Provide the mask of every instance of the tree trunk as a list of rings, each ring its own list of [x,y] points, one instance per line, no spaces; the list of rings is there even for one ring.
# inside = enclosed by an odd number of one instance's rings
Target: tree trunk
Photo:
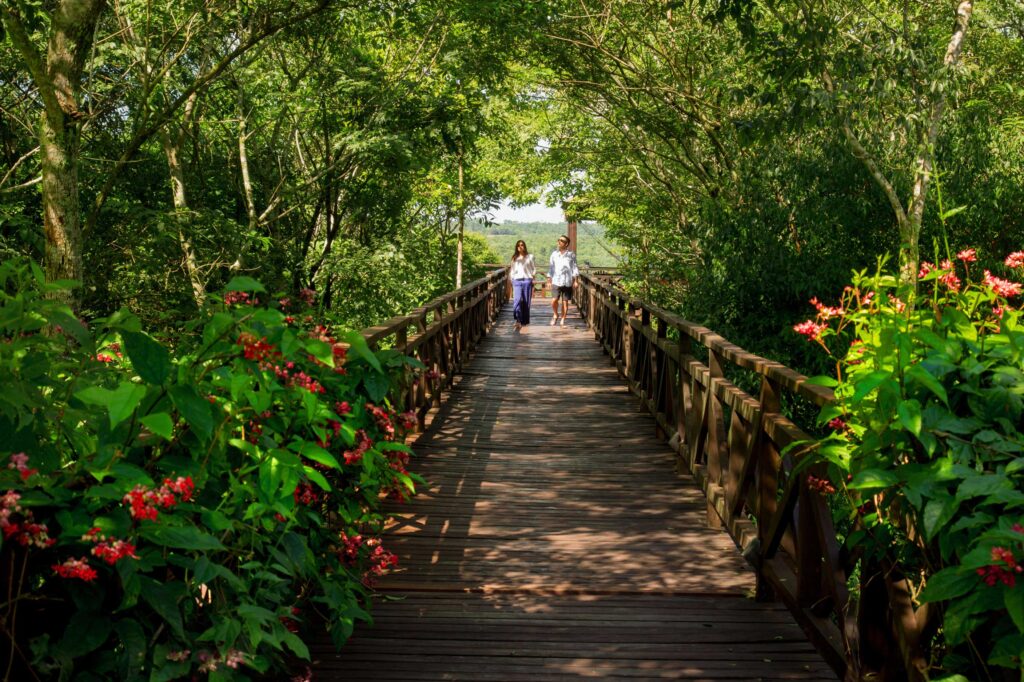
[[[75,124],[64,120],[54,121],[45,112],[41,117],[39,134],[41,147],[41,186],[45,243],[45,273],[48,281],[67,280],[81,281],[83,276],[82,257],[83,244],[81,232],[77,165],[78,155],[77,132]],[[53,296],[73,306],[80,300],[80,295],[68,290],[61,290]]]
[[[916,277],[919,267],[919,256],[918,245],[928,189],[934,165],[934,149],[946,103],[946,87],[938,87],[933,99],[914,165],[915,177],[908,209],[905,218],[900,225],[901,247],[901,265],[905,276]],[[952,34],[943,61],[944,72],[954,68],[959,61],[966,32],[973,10],[973,0],[962,0],[958,6]]]
[[[237,87],[238,94],[236,102],[236,109],[238,120],[238,144],[240,168],[250,232],[254,232],[258,226],[259,221],[257,216],[248,162],[247,145],[248,135],[246,117],[244,109],[244,93],[242,84],[238,82]]]
[[[41,188],[45,240],[45,271],[49,281],[72,279],[81,282],[83,275],[82,258],[83,244],[81,226],[78,179],[80,120],[83,116],[78,107],[83,67],[93,43],[96,26],[106,0],[62,0],[51,14],[50,31],[45,58],[35,49],[17,6],[5,4],[0,7],[0,17],[14,46],[27,66],[44,106],[38,133],[41,151]],[[53,296],[75,307],[80,299],[80,293],[63,290],[54,292]]]
[[[462,288],[463,272],[464,236],[465,218],[464,185],[464,177],[463,156],[460,149],[458,161],[458,190],[459,216],[457,246],[456,290]]]
[[[188,204],[183,170],[179,156],[181,135],[172,136],[168,130],[161,129],[159,136],[167,161],[169,173],[179,241],[182,250],[186,271],[190,282],[195,303],[201,309],[205,303],[206,295],[205,285],[202,279],[194,249],[190,242],[187,232],[191,211]]]

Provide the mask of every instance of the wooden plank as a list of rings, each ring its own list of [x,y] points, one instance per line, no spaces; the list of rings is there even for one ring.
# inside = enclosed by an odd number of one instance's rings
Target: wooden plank
[[[533,323],[517,334],[511,329],[509,307],[443,396],[443,403],[413,447],[412,469],[425,478],[418,498],[390,507],[394,515],[383,543],[399,557],[399,570],[382,578],[377,589],[397,599],[376,604],[374,627],[361,628],[340,654],[322,637],[312,647],[314,675],[321,679],[371,680],[562,680],[585,676],[615,679],[830,680],[836,679],[784,607],[749,600],[756,581],[728,534],[704,526],[706,501],[693,477],[675,475],[675,453],[655,437],[656,422],[628,391],[582,321],[574,317],[564,328],[548,326],[547,301],[534,300]],[[627,317],[617,300],[606,319]],[[613,352],[622,352],[621,339],[611,338]],[[608,326],[612,336],[624,327]]]

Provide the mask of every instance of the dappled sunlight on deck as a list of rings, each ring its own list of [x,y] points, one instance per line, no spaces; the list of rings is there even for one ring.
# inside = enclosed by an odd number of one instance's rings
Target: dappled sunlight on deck
[[[465,368],[415,448],[414,468],[426,481],[413,501],[396,506],[385,544],[399,555],[401,569],[382,580],[381,590],[404,599],[378,604],[374,627],[362,629],[339,655],[325,647],[315,650],[319,671],[352,679],[562,680],[567,679],[835,679],[782,605],[753,602],[754,575],[727,534],[707,527],[707,500],[690,478],[676,475],[674,453],[655,437],[655,424],[629,392],[578,317],[564,328],[547,326],[544,300],[534,304],[534,324],[517,334],[511,328],[507,311]]]

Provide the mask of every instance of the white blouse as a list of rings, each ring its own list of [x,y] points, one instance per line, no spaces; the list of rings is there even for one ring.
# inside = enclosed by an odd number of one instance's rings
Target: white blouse
[[[511,261],[511,270],[510,275],[511,279],[533,279],[536,272],[536,268],[533,254],[528,254],[524,257],[518,256]]]

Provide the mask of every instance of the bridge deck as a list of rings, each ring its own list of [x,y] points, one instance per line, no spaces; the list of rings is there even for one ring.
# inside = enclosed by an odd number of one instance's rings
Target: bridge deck
[[[753,574],[726,533],[705,528],[705,501],[695,484],[674,474],[672,452],[654,437],[654,423],[640,409],[580,319],[571,315],[566,328],[549,327],[549,301],[534,300],[533,323],[521,333],[513,333],[508,308],[455,385],[442,409],[416,444],[416,468],[429,482],[413,502],[403,506],[385,544],[400,556],[402,571],[387,578],[380,589],[404,599],[376,604],[374,627],[361,629],[339,655],[327,643],[313,649],[317,679],[485,680],[686,679],[835,680],[834,676],[781,605],[758,603],[746,597],[753,589]]]

